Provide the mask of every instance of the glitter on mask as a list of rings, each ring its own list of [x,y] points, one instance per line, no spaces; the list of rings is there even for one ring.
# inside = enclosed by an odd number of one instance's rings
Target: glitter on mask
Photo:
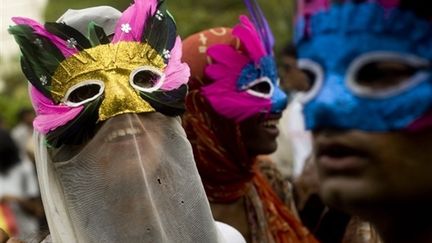
[[[67,44],[68,48],[73,49],[77,48],[76,47],[76,45],[78,45],[77,41],[73,38],[71,38],[67,40]]]
[[[130,73],[137,68],[143,66],[151,66],[158,69],[163,72],[166,65],[163,58],[159,55],[148,44],[132,42],[120,42],[115,44],[101,45],[79,53],[69,58],[62,62],[62,66],[70,68],[67,69],[59,68],[53,76],[59,83],[54,83],[51,92],[56,102],[63,102],[67,92],[70,88],[85,81],[92,80],[99,80],[105,83],[104,100],[99,111],[100,120],[104,120],[115,115],[127,113],[138,113],[155,111],[152,107],[140,97],[137,91],[133,89],[129,82]],[[146,53],[142,55],[144,49]]]
[[[169,50],[164,49],[163,52],[163,57],[168,60],[169,58],[170,60],[171,55]]]
[[[160,21],[162,21],[163,17],[164,17],[163,13],[159,10],[158,10],[155,17]]]
[[[40,49],[41,48],[43,47],[43,43],[41,39],[40,38],[36,38],[33,42],[33,44],[37,45]]]
[[[40,80],[42,85],[44,85],[44,86],[48,84],[48,80],[47,76],[43,75],[39,77]]]

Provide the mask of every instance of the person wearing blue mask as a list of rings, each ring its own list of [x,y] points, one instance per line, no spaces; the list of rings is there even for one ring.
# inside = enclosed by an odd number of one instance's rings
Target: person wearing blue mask
[[[432,156],[428,151],[432,146],[432,41],[431,2],[414,0],[333,1],[329,0],[299,1],[296,23],[296,40],[299,57],[299,66],[308,76],[308,90],[301,95],[306,127],[314,133],[314,158],[319,172],[320,194],[325,203],[371,222],[384,242],[432,242],[431,208],[432,196]]]

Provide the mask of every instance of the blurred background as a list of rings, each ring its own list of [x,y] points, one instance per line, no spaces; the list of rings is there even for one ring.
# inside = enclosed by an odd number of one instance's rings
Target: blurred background
[[[8,34],[7,29],[12,23],[10,19],[14,16],[25,16],[42,22],[49,21],[54,21],[65,12],[67,8],[77,9],[100,5],[107,5],[112,6],[122,11],[130,4],[132,0],[18,0],[1,0],[0,9],[1,17],[0,30],[0,122],[7,128],[13,127],[17,122],[17,112],[24,107],[31,107],[27,94],[27,87],[24,76],[20,72],[18,49],[11,36]],[[242,0],[204,0],[200,1],[194,0],[167,0],[168,7],[176,19],[179,32],[183,38],[191,34],[206,28],[218,26],[233,26],[237,21],[238,15],[246,12],[244,5]],[[259,0],[262,7],[270,23],[276,38],[276,52],[279,52],[290,39],[292,31],[291,24],[293,9],[293,1],[285,0]]]

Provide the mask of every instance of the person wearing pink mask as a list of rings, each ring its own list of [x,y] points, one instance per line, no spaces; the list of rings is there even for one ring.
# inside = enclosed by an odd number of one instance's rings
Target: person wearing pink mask
[[[282,112],[286,107],[289,97],[279,88],[279,79],[273,53],[273,37],[264,17],[255,1],[245,1],[252,17],[240,16],[240,23],[233,28],[213,28],[192,35],[185,39],[183,49],[183,59],[191,68],[190,89],[186,99],[186,112],[183,117],[183,125],[193,148],[196,163],[212,208],[214,219],[230,224],[240,231],[248,242],[264,243],[271,242],[317,242],[300,222],[293,207],[291,193],[275,165],[267,159],[259,157],[276,151],[277,145],[276,138],[280,132],[277,126]]]

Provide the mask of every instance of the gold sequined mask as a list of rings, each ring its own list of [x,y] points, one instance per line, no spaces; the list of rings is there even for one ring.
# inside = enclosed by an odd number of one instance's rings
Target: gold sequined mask
[[[120,42],[115,44],[100,45],[77,54],[63,61],[60,68],[54,73],[53,78],[52,88],[51,92],[56,102],[67,104],[69,106],[79,106],[103,96],[103,100],[98,111],[99,115],[99,120],[103,121],[119,114],[151,112],[156,111],[148,102],[141,98],[140,92],[146,92],[150,93],[159,89],[163,83],[165,78],[163,72],[166,65],[162,57],[155,52],[152,47],[147,44],[132,42]]]
[[[46,135],[48,142],[55,147],[64,144],[77,144],[89,137],[98,123],[122,114],[131,113],[159,112],[168,116],[176,116],[184,113],[184,99],[187,92],[186,84],[190,75],[189,67],[181,61],[182,40],[177,36],[175,22],[162,3],[139,1],[129,7],[116,22],[113,37],[109,39],[103,27],[92,22],[88,23],[88,31],[85,35],[73,27],[63,23],[48,23],[42,25],[28,18],[12,18],[16,25],[9,28],[9,32],[14,36],[22,51],[22,69],[31,84],[31,96],[37,115],[34,125],[36,130]]]

